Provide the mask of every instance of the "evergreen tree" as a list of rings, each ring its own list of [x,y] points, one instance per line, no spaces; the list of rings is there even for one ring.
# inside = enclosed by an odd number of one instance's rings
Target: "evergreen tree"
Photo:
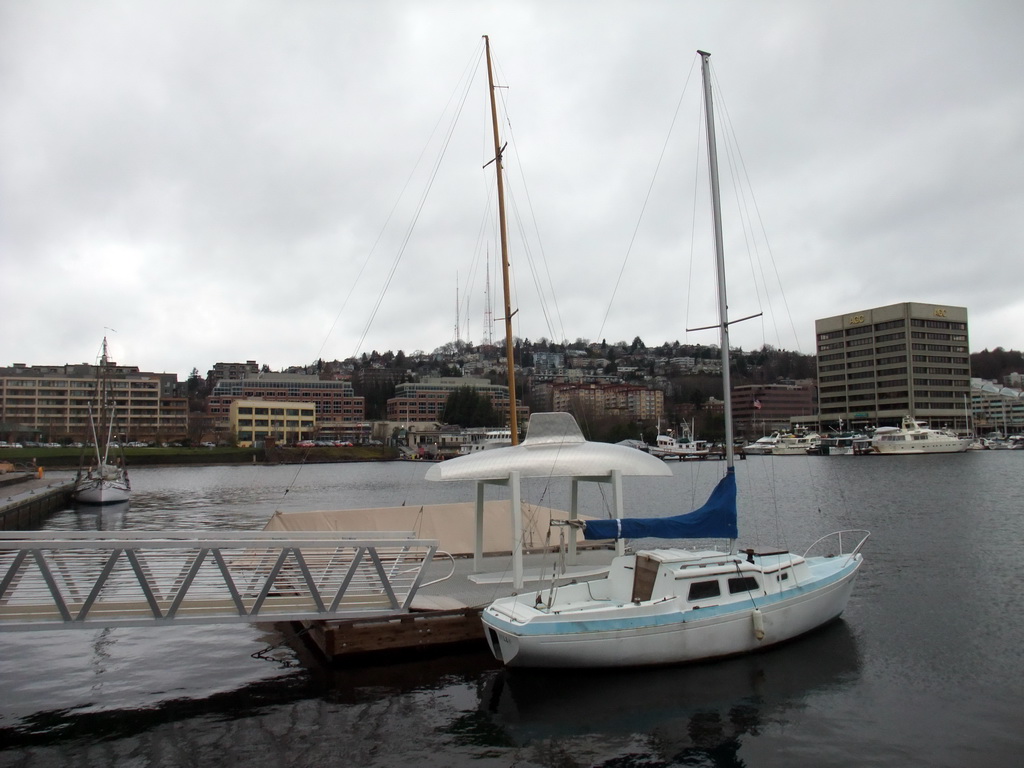
[[[502,419],[493,407],[490,399],[471,387],[459,387],[449,395],[442,416],[442,422],[449,424],[456,424],[464,428],[475,427],[491,427],[502,426]]]

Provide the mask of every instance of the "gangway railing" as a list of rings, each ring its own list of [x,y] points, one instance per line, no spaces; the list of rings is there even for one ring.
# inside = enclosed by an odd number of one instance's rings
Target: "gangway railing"
[[[123,531],[64,531],[0,532],[0,631],[138,626],[161,624],[204,624],[364,617],[407,612],[439,545],[437,541],[415,538],[414,532],[176,531],[127,530]]]

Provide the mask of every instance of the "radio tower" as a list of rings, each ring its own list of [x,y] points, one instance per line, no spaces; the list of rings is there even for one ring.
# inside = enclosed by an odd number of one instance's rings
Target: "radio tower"
[[[460,328],[460,316],[459,295],[458,274],[457,272],[456,281],[456,304],[455,327],[455,341],[457,345],[461,343]]]
[[[483,343],[489,346],[493,346],[493,318],[491,304],[491,297],[489,271],[489,258],[486,267],[485,303],[484,316]]]

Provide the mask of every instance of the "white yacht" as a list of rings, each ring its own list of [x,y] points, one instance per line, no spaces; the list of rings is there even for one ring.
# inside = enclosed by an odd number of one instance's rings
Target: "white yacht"
[[[802,433],[781,436],[772,448],[771,454],[775,456],[801,455],[805,456],[809,453],[816,452],[820,444],[821,437],[816,433]]]
[[[773,432],[772,434],[760,437],[754,442],[744,446],[742,450],[745,455],[764,455],[771,454],[774,447],[782,436],[779,432]]]
[[[926,422],[915,420],[911,415],[903,416],[901,427],[878,427],[872,437],[872,448],[876,453],[885,454],[957,453],[966,451],[972,441],[960,437],[948,430],[928,428]]]

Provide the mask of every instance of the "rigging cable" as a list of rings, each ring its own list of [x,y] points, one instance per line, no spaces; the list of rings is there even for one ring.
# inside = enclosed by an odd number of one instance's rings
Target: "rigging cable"
[[[397,196],[374,242],[360,266],[349,290],[325,337],[317,354],[317,359],[321,358],[324,350],[341,316],[344,312],[365,270],[388,228],[391,221],[414,177],[433,138],[436,134],[441,120],[451,104],[458,86],[451,95],[414,164],[401,190]],[[473,80],[464,73],[462,80]],[[356,354],[362,343],[362,338],[356,349]],[[472,65],[471,63],[467,65],[467,71]],[[477,61],[479,67],[479,59],[474,55]]]
[[[598,333],[598,338],[602,338],[615,297],[622,280],[626,267],[634,245],[656,181],[669,145],[670,139],[688,87],[694,71],[694,65],[691,63],[691,69],[687,76],[684,87],[676,106],[667,134],[645,197],[625,255],[614,285],[608,305]]]
[[[462,95],[455,113],[444,135],[441,148],[431,168],[428,180],[416,205],[413,217],[403,237],[387,274],[381,290],[374,304],[369,318],[357,343],[353,356],[357,355],[368,334],[410,241],[429,194],[437,177],[439,167],[450,145],[458,118],[467,100],[472,79],[467,77]]]

